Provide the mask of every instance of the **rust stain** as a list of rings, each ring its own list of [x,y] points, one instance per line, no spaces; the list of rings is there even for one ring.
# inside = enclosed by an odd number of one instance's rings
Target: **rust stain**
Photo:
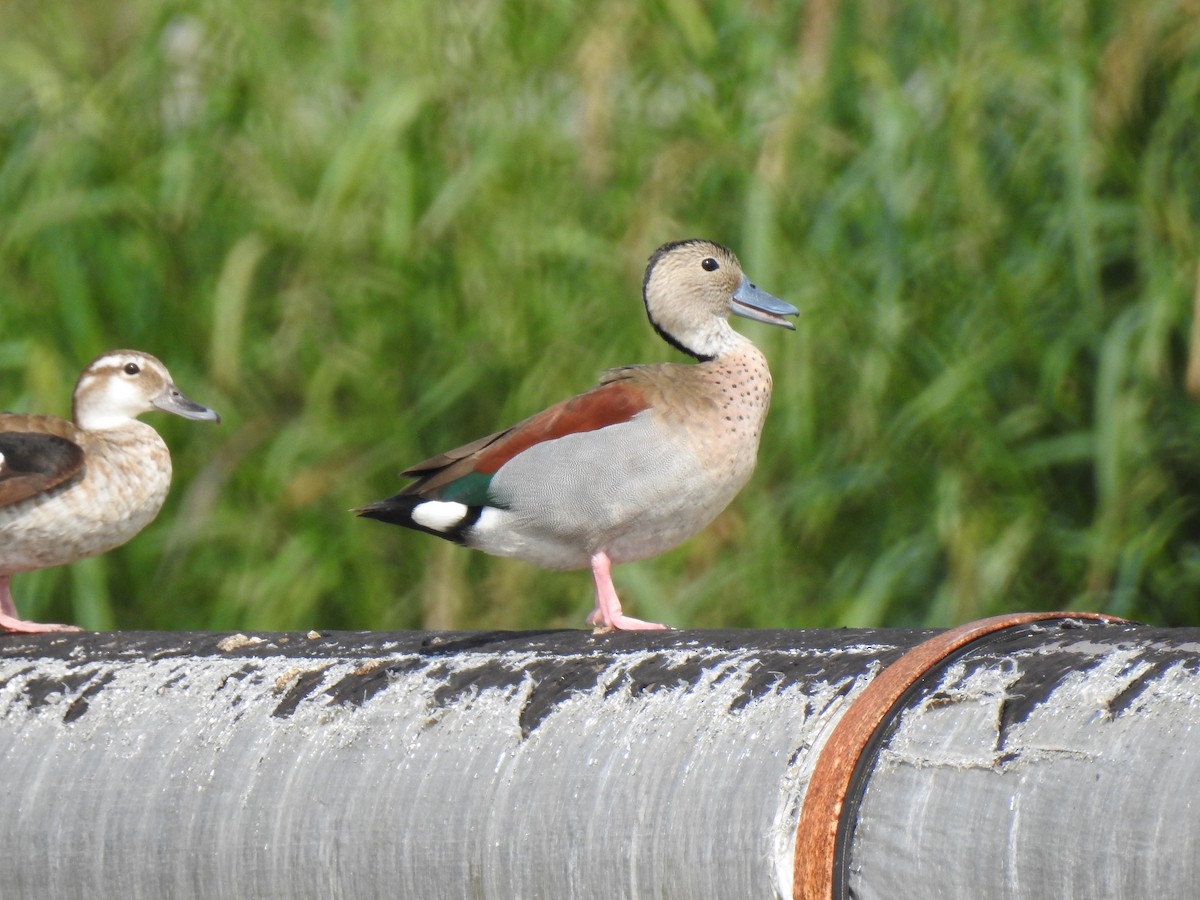
[[[920,643],[884,669],[851,703],[839,719],[819,755],[802,804],[795,845],[793,900],[834,900],[835,885],[840,887],[841,854],[846,850],[838,841],[848,834],[850,823],[842,820],[843,812],[855,805],[846,803],[865,750],[879,731],[887,723],[908,691],[949,655],[998,631],[1040,621],[1070,619],[1120,623],[1120,618],[1095,613],[1049,612],[1009,614],[976,621],[944,632]]]

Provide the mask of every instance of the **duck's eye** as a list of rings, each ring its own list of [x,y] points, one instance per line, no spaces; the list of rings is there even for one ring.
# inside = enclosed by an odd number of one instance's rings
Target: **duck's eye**
[[[717,270],[719,268],[719,264],[713,257],[709,257],[702,260],[701,265],[704,270],[710,272]]]
[[[130,376],[138,374],[140,371],[140,367],[135,363],[131,362],[124,365],[124,372]]]

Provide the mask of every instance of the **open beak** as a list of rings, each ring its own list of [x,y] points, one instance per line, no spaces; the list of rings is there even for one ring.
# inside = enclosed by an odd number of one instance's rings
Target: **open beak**
[[[794,330],[795,325],[782,317],[799,315],[799,309],[762,290],[744,278],[732,296],[730,307],[733,314],[753,320]]]

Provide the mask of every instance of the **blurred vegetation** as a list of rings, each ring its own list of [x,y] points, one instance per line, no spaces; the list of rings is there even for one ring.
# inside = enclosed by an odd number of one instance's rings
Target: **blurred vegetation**
[[[1185,390],[1200,217],[1200,12],[1194,0],[982,4],[911,0],[498,2],[494,0],[260,0],[252,2],[9,0],[0,6],[0,407],[65,414],[78,370],[100,351],[128,345],[160,355],[186,393],[223,413],[218,428],[150,415],[174,450],[176,481],[161,518],[122,550],[66,568],[14,579],[22,613],[103,628],[581,628],[592,598],[588,573],[548,573],[351,516],[348,508],[395,492],[403,466],[496,429],[589,386],[604,367],[680,358],[647,327],[637,291],[646,257],[664,240],[707,236],[734,247],[754,281],[803,309],[796,334],[740,322],[771,359],[776,391],[755,478],[732,507],[701,535],[661,558],[616,568],[616,582],[631,613],[684,626],[946,625],[1012,609],[1089,608],[1168,625],[1200,624],[1200,410]]]

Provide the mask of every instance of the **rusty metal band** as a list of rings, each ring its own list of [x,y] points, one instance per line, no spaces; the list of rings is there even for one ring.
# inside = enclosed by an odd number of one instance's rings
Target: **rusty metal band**
[[[886,668],[854,699],[838,721],[821,750],[803,800],[796,839],[793,900],[841,900],[841,862],[858,804],[849,802],[857,783],[864,752],[902,710],[909,691],[950,657],[964,652],[970,645],[1003,630],[1049,620],[1080,620],[1120,623],[1126,620],[1104,614],[1083,612],[1014,613],[980,620],[945,631],[915,646]]]

